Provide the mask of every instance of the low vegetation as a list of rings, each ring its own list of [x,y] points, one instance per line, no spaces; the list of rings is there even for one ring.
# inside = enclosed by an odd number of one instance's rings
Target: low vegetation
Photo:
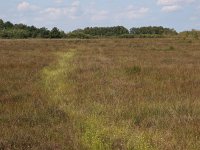
[[[200,71],[199,67],[200,61],[200,44],[199,39],[189,39],[175,38],[169,38],[145,39],[141,38],[131,39],[103,39],[73,40],[0,40],[0,124],[0,149],[88,149],[95,150],[114,149],[158,150],[172,150],[176,149],[185,150],[198,150],[200,146],[200,113],[199,109],[200,105],[199,97],[200,85]]]
[[[184,39],[189,38],[199,39],[200,35],[200,31],[196,30],[191,30],[193,31],[184,31],[179,34],[181,37],[184,37]]]

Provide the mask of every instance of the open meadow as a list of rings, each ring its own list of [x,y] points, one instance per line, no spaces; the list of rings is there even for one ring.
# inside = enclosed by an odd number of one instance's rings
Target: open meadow
[[[9,149],[36,149],[97,150],[200,150],[200,40],[196,39],[170,38],[151,38],[117,39],[110,39],[70,40],[42,40],[38,39],[22,40],[0,40],[0,150]]]

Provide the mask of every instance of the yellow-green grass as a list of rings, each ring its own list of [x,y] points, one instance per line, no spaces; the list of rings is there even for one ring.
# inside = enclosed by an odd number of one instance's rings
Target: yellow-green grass
[[[188,150],[199,149],[200,145],[200,70],[200,41],[195,39],[188,41],[185,39],[165,38],[167,39],[113,39],[91,40],[8,40],[0,41],[0,54],[1,58],[0,63],[0,84],[5,86],[0,86],[0,146],[5,148],[18,149],[95,149],[134,149],[138,150],[151,149],[171,150],[176,149],[183,149]]]

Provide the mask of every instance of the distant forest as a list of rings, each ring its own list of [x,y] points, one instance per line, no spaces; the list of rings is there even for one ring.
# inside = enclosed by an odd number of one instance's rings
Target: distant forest
[[[65,31],[60,30],[56,27],[52,28],[52,30],[48,30],[48,29],[44,27],[40,28],[36,28],[35,26],[28,26],[24,24],[14,24],[10,22],[9,21],[5,22],[1,19],[0,20],[0,38],[5,39],[16,39],[37,38],[79,38],[84,39],[108,37],[130,38],[153,38],[160,37],[175,36],[180,34],[188,37],[191,36],[197,38],[198,38],[199,34],[199,32],[194,30],[190,31],[186,31],[178,34],[176,30],[159,26],[140,27],[138,28],[134,27],[130,29],[130,30],[122,26],[106,27],[89,27],[82,29],[78,29],[68,33],[63,32]]]

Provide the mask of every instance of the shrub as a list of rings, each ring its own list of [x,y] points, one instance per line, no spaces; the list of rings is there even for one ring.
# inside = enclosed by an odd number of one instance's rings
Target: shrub
[[[133,34],[124,34],[119,36],[121,38],[135,38],[135,35]]]
[[[126,73],[130,75],[135,74],[137,74],[141,72],[141,67],[139,66],[134,66],[132,67],[126,68]]]
[[[67,38],[74,38],[85,39],[89,39],[93,37],[87,34],[85,34],[81,32],[71,32],[67,34],[66,37]]]

